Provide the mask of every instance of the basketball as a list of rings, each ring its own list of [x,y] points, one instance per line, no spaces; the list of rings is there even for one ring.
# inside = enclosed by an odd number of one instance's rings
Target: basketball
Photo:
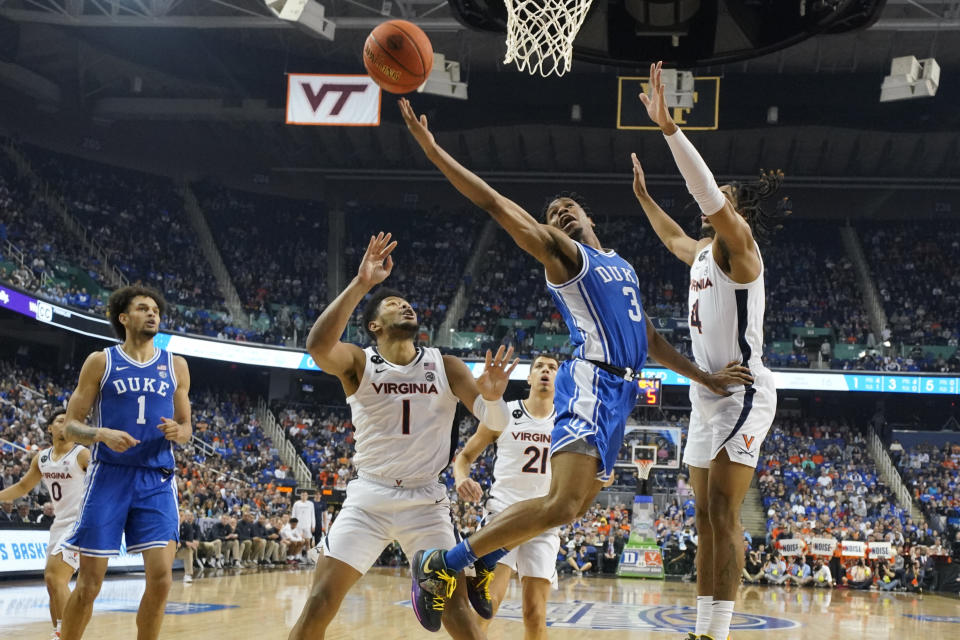
[[[423,31],[413,23],[403,20],[390,20],[379,25],[370,33],[365,42],[363,52],[363,62],[368,73],[381,88],[389,93],[402,94],[411,92],[424,83],[431,71],[433,62],[433,50],[429,39]]]

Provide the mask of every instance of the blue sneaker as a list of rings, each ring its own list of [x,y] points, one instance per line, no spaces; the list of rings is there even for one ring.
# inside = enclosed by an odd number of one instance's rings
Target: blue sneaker
[[[453,595],[457,581],[456,576],[447,569],[444,560],[444,550],[440,549],[418,550],[413,557],[411,598],[413,609],[421,625],[429,631],[436,632],[441,628],[442,616],[446,601]]]

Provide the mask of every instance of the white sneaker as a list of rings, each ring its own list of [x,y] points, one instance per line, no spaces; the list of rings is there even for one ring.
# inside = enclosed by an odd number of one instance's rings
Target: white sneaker
[[[186,584],[192,584],[193,580],[193,578],[191,575],[185,574],[183,578],[183,583]]]

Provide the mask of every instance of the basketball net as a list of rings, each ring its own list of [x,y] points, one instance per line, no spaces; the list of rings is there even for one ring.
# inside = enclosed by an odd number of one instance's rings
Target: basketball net
[[[649,479],[649,475],[655,463],[654,460],[635,460],[634,462],[637,467],[639,479],[645,481]]]
[[[562,76],[571,68],[574,42],[593,0],[505,0],[507,12],[507,33],[505,63],[515,62],[519,70],[545,77],[552,75]]]

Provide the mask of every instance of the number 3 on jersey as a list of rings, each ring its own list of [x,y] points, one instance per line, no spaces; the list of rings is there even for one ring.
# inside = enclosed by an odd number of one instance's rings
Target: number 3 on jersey
[[[694,304],[691,309],[691,311],[689,323],[690,327],[694,327],[697,328],[699,334],[703,334],[702,328],[702,324],[700,320],[699,313],[699,298]]]
[[[632,287],[623,287],[622,291],[625,296],[629,297],[629,303],[631,308],[628,311],[628,317],[635,322],[641,322],[643,319],[642,310],[639,303],[636,292]]]

